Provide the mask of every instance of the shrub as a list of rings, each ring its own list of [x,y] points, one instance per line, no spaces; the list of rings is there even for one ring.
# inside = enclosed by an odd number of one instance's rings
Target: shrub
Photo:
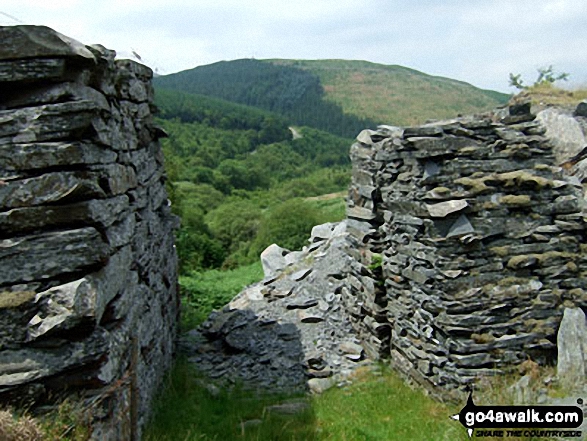
[[[306,244],[311,232],[312,227],[320,223],[320,212],[315,206],[301,199],[292,199],[281,204],[269,212],[261,226],[251,249],[257,256],[268,246],[275,243],[287,249],[293,250],[300,249]]]

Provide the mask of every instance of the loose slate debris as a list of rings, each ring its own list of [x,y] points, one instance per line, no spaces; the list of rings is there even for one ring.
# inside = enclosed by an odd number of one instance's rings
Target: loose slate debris
[[[348,233],[344,222],[314,229],[318,235],[309,239],[313,245],[297,253],[294,262],[276,274],[274,266],[268,266],[266,270],[273,278],[248,287],[222,310],[212,313],[206,322],[188,338],[184,338],[182,346],[198,369],[206,373],[224,387],[240,383],[247,387],[276,391],[323,391],[327,382],[330,387],[345,381],[356,368],[372,362],[367,358],[341,303],[340,291],[351,283],[349,278],[369,278],[370,271],[352,257],[358,245]],[[310,378],[323,380],[320,387],[311,387]]]

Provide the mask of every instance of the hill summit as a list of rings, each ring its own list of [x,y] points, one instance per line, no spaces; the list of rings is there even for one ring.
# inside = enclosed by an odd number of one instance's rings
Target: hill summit
[[[506,103],[510,96],[498,92],[479,89],[467,83],[446,78],[433,76],[401,66],[390,66],[361,61],[333,60],[266,60],[242,59],[231,61],[224,61],[156,78],[154,82],[157,87],[210,96],[275,112],[290,119],[293,124],[312,126],[338,135],[353,137],[363,128],[380,124],[401,125],[416,125],[431,119],[441,119],[455,117],[459,114],[485,111]]]

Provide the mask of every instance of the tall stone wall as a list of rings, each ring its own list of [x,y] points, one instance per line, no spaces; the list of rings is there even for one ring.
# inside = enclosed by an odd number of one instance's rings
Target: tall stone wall
[[[384,353],[395,367],[437,396],[450,397],[461,387],[483,374],[492,374],[530,358],[543,363],[556,356],[556,333],[561,319],[563,306],[587,307],[585,257],[585,231],[581,182],[555,165],[551,142],[544,136],[545,130],[530,112],[530,106],[521,104],[498,114],[463,118],[404,129],[382,126],[376,131],[363,131],[352,148],[353,176],[347,212],[349,229],[372,252],[381,254],[381,278],[384,285],[373,294],[372,290],[346,291],[346,304],[356,329],[373,356]]]
[[[19,26],[0,28],[0,210],[0,401],[42,404],[54,398],[83,392],[83,404],[93,418],[94,438],[103,440],[138,439],[154,392],[171,362],[178,315],[177,264],[172,234],[178,223],[170,210],[164,183],[163,160],[158,138],[165,134],[153,125],[152,70],[129,60],[114,61],[115,53],[100,46],[85,46],[45,27]]]

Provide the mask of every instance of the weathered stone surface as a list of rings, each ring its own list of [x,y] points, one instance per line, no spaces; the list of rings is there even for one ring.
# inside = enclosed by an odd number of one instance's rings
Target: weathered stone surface
[[[41,229],[49,227],[88,226],[98,224],[103,228],[108,227],[118,220],[122,213],[129,208],[129,200],[126,194],[112,198],[86,201],[67,205],[58,205],[17,208],[6,211],[0,213],[0,234],[4,235]]]
[[[466,200],[453,200],[430,205],[425,205],[431,217],[436,217],[441,218],[445,217],[449,214],[460,211],[466,208],[468,204]]]
[[[109,248],[103,241],[99,233],[93,228],[79,229],[53,233],[47,233],[4,240],[0,241],[0,285],[12,284],[47,279],[62,274],[72,273],[103,262],[109,252]]]
[[[361,255],[380,254],[380,265],[370,265],[383,289],[371,289],[365,274],[340,290],[345,308],[365,350],[371,356],[390,357],[391,364],[435,395],[450,399],[452,392],[492,368],[519,363],[530,357],[542,363],[549,359],[563,301],[582,305],[579,292],[572,289],[581,285],[579,268],[585,258],[576,245],[582,243],[585,226],[583,219],[584,203],[575,178],[562,174],[552,153],[551,140],[541,122],[535,121],[529,105],[521,105],[493,115],[460,118],[405,130],[401,138],[382,131],[368,134],[372,138],[389,137],[364,149],[356,143],[351,150],[353,177],[349,194],[349,232],[362,244]],[[577,120],[567,123],[576,128]]]
[[[66,75],[66,60],[58,58],[54,59],[24,59],[0,61],[0,83],[5,82],[17,82],[24,81],[28,82],[32,81],[55,80],[62,78]]]
[[[24,144],[11,144],[0,148],[0,173],[6,174],[16,171],[26,171],[56,167],[64,167],[74,165],[87,165],[113,163],[116,159],[116,153],[94,145],[74,142],[48,142],[46,143]]]
[[[99,184],[99,175],[85,172],[65,172],[63,173],[47,173],[37,177],[27,179],[8,181],[0,187],[0,209],[7,209],[48,204],[63,203],[93,198],[101,198],[107,196]]]
[[[563,384],[572,389],[580,388],[587,383],[587,320],[584,312],[579,308],[565,308],[564,313],[557,336],[558,355],[557,360],[557,375]]]
[[[551,140],[556,160],[561,163],[577,154],[587,143],[587,141],[579,123],[570,115],[565,114],[554,108],[547,108],[537,114],[536,118],[546,129],[546,136]]]
[[[261,255],[261,261],[265,277],[271,277],[280,270],[284,269],[286,265],[285,255],[290,251],[284,249],[280,247],[276,244],[272,244],[263,251]]]
[[[576,116],[585,117],[587,118],[587,100],[583,100],[582,102],[578,104],[574,112],[575,117]]]
[[[27,401],[26,406],[49,402],[74,390],[90,389],[100,400],[100,406],[94,406],[93,439],[110,440],[130,439],[130,430],[139,436],[149,414],[150,402],[172,360],[178,315],[177,262],[172,231],[179,226],[167,203],[158,134],[153,125],[151,70],[131,61],[115,62],[115,53],[100,46],[86,47],[45,27],[20,26],[0,29],[0,82],[4,82],[0,115],[0,401],[7,404]],[[131,396],[139,419],[129,418]],[[141,387],[130,391],[129,372]],[[287,362],[275,367],[284,370]]]
[[[7,389],[43,378],[49,377],[65,370],[79,368],[86,364],[97,362],[108,349],[108,336],[107,331],[101,330],[90,337],[79,342],[70,342],[54,348],[0,350],[0,393]]]
[[[19,25],[19,26],[0,27],[0,39],[3,43],[0,49],[0,60],[7,60],[33,58],[64,57],[72,57],[81,58],[92,63],[95,62],[95,57],[83,44],[71,38],[59,33],[48,27],[44,26]]]
[[[67,138],[75,139],[77,134],[90,126],[97,111],[95,103],[90,100],[83,100],[54,104],[49,104],[33,107],[0,111],[0,145],[10,143],[28,143],[48,141]]]
[[[328,223],[324,224],[318,225],[312,228],[310,241],[313,242],[330,239],[329,238],[333,235],[333,231],[337,224],[333,223]]]
[[[110,106],[105,96],[100,92],[91,87],[75,82],[66,82],[47,85],[45,84],[38,87],[31,86],[25,90],[16,89],[7,93],[0,106],[3,110],[7,108],[29,107],[66,101],[81,101],[85,100],[94,102],[97,108],[104,111],[110,111]]]
[[[291,268],[277,272],[274,277],[247,288],[234,299],[221,311],[212,313],[200,330],[205,339],[194,343],[182,343],[200,370],[209,374],[213,381],[230,386],[238,376],[246,385],[275,391],[284,387],[317,392],[312,379],[333,379],[332,384],[346,380],[355,368],[370,363],[364,359],[363,348],[357,344],[352,325],[342,305],[342,295],[333,292],[346,285],[361,288],[360,276],[364,268],[351,258],[355,244],[343,225],[332,225],[330,239],[318,241],[314,248],[305,247],[298,255]],[[291,276],[297,273],[308,275],[304,277]],[[288,369],[286,377],[280,369]]]

